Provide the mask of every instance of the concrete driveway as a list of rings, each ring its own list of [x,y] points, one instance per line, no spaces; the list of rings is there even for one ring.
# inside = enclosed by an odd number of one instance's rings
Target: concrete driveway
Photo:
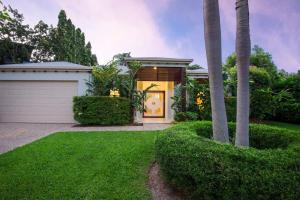
[[[0,154],[9,151],[18,147],[32,142],[38,139],[59,131],[145,131],[158,130],[162,130],[170,126],[168,124],[145,124],[142,126],[118,126],[94,127],[96,126],[88,127],[77,127],[72,124],[44,124],[22,123],[0,123]]]
[[[42,124],[22,123],[0,123],[0,153],[3,153],[13,149],[31,142],[55,132],[69,128],[73,126],[73,124]]]

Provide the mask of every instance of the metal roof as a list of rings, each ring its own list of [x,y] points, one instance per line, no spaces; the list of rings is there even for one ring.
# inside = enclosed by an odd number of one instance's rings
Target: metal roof
[[[32,63],[28,63],[12,64],[8,64],[0,65],[0,70],[42,70],[49,71],[47,70],[62,71],[90,71],[93,69],[90,67],[84,66],[82,65],[64,61],[60,61],[56,62],[48,62]]]
[[[197,69],[193,70],[188,70],[186,71],[187,75],[188,76],[195,79],[200,79],[202,78],[207,79],[208,77],[208,70],[206,69]]]
[[[143,68],[144,67],[179,67],[184,68],[188,66],[193,60],[194,59],[190,59],[172,58],[154,57],[129,57],[124,59],[126,63],[133,61],[137,61],[141,62]]]

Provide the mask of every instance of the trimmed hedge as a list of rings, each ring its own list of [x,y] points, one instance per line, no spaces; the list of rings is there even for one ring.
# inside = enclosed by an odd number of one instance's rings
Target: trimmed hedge
[[[73,98],[73,105],[74,119],[81,124],[88,125],[121,125],[130,123],[131,119],[130,103],[127,98],[117,97],[95,96],[78,96]]]
[[[274,128],[269,126],[253,124],[250,127],[250,142],[252,147],[257,147],[247,149],[237,148],[230,144],[224,144],[218,143],[210,139],[212,135],[212,127],[211,122],[199,121],[178,124],[166,130],[164,134],[159,137],[156,142],[156,158],[167,181],[179,189],[183,190],[190,199],[250,199],[264,200],[269,199],[300,199],[300,133],[295,132],[284,129]],[[229,127],[232,141],[236,124],[230,122]]]
[[[198,114],[194,112],[177,112],[175,115],[174,119],[176,119],[174,120],[178,122],[189,121],[194,121],[198,119]]]
[[[287,122],[293,123],[297,123],[300,124],[300,103],[281,103],[276,110],[275,119],[275,120]]]

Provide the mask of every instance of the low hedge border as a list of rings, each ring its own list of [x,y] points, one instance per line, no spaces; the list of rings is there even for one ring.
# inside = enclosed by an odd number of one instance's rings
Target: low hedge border
[[[76,96],[73,100],[73,105],[74,119],[81,124],[86,125],[117,125],[130,124],[131,120],[130,101],[126,98],[118,97],[96,96]]]
[[[164,134],[159,137],[156,142],[156,158],[167,181],[176,187],[186,192],[187,196],[191,199],[270,199],[300,199],[300,135],[295,132],[284,129],[276,128],[265,125],[252,124],[250,127],[250,142],[252,146],[257,147],[245,149],[237,148],[230,144],[221,144],[210,139],[212,134],[212,126],[211,122],[201,122],[197,121],[178,124],[166,130]],[[234,136],[235,123],[229,123],[229,130],[232,141]]]

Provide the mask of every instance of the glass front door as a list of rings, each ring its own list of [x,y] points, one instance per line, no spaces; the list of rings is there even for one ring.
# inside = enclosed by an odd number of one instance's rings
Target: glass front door
[[[165,91],[150,91],[146,92],[146,97],[144,103],[144,110],[143,117],[146,118],[164,118],[165,116]]]

